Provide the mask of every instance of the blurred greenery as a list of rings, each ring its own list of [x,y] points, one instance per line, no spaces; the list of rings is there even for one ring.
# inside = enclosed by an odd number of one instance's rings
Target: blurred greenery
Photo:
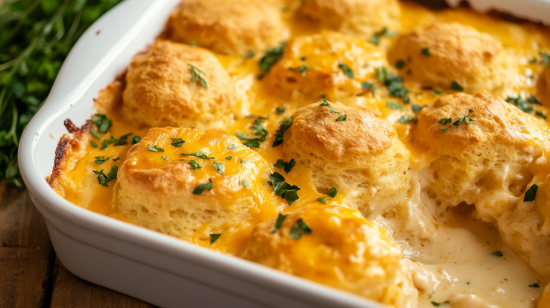
[[[20,137],[27,124],[42,105],[48,94],[62,64],[72,47],[85,30],[104,13],[117,4],[121,0],[0,0],[0,181],[5,179],[9,183],[20,187],[23,186],[17,160],[17,154]]]

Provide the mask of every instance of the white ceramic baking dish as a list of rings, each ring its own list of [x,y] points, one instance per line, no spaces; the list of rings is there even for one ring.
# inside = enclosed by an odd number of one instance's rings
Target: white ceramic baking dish
[[[93,113],[93,99],[97,93],[123,71],[136,53],[154,40],[162,30],[170,13],[180,0],[126,0],[98,20],[79,40],[65,62],[46,102],[27,127],[22,138],[19,151],[19,161],[22,175],[35,205],[44,216],[53,245],[60,260],[72,273],[84,279],[163,307],[380,307],[367,300],[236,258],[228,256],[77,207],[56,194],[45,181],[45,177],[51,173],[56,145],[61,135],[67,132],[62,121],[70,117],[76,124],[83,124]],[[514,13],[518,16],[550,23],[550,2],[546,0],[514,1],[514,0],[470,1],[474,7],[483,10],[491,8],[491,3],[502,10]]]

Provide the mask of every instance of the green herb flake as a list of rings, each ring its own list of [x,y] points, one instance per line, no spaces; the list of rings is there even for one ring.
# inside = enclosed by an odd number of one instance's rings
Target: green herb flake
[[[444,118],[440,120],[439,119],[438,123],[443,124],[451,123],[452,122],[452,118]]]
[[[299,199],[297,192],[301,188],[296,185],[291,185],[285,182],[285,178],[281,174],[277,172],[272,172],[269,177],[272,180],[267,183],[275,190],[276,194],[287,200],[288,204],[291,205],[297,200]]]
[[[275,147],[283,143],[283,137],[285,132],[291,127],[293,118],[291,116],[290,118],[286,118],[284,121],[280,121],[280,126],[278,130],[276,130],[275,139],[271,147]]]
[[[176,147],[182,147],[185,142],[182,138],[171,138],[172,142],[171,145],[175,146]]]
[[[529,287],[534,288],[540,288],[540,284],[538,282],[530,285],[529,286]]]
[[[241,163],[243,164],[247,162],[246,161],[245,159],[241,159],[240,162]]]
[[[527,100],[527,102],[531,104],[542,105],[541,102],[537,100],[535,96],[531,95]]]
[[[154,152],[164,152],[164,149],[154,146],[156,145],[151,146],[147,145],[147,149],[148,147],[149,151]]]
[[[431,304],[436,307],[438,307],[444,305],[449,305],[450,303],[449,301],[441,302],[439,302],[431,301]]]
[[[404,110],[404,108],[399,103],[393,102],[386,102],[386,106],[393,110]]]
[[[406,62],[403,60],[397,60],[395,64],[395,66],[397,69],[401,69],[405,66]]]
[[[335,121],[346,121],[347,119],[347,115],[345,114],[343,115],[342,115],[336,118]]]
[[[215,234],[211,233],[210,236],[211,236],[210,243],[211,244],[212,244],[218,240],[221,235],[222,234]]]
[[[320,197],[316,199],[318,200],[316,201],[323,202],[321,203],[326,204],[326,199],[327,201],[328,197]]]
[[[390,96],[403,98],[403,102],[407,105],[410,101],[410,98],[408,96],[409,91],[402,85],[403,79],[399,76],[393,75],[393,73],[388,73],[386,67],[377,67],[376,70],[376,76],[380,81],[384,83],[390,93]]]
[[[104,118],[101,123],[101,124],[98,129],[99,129],[100,132],[105,134],[106,133],[107,133],[111,125],[111,120],[107,118]]]
[[[224,158],[227,160],[231,160],[232,158],[232,156],[228,156]]]
[[[289,236],[294,239],[300,239],[302,235],[306,234],[311,234],[312,231],[301,218],[299,218],[290,230]]]
[[[94,128],[90,128],[90,131],[92,135],[98,139],[101,139],[101,137]]]
[[[284,197],[289,205],[291,205],[296,201],[300,198],[299,197],[296,190],[287,190]]]
[[[204,191],[205,190],[210,191],[213,187],[212,181],[213,180],[209,179],[209,183],[202,184],[198,186],[194,189],[192,193],[195,195],[201,195]]]
[[[243,145],[250,147],[260,148],[259,147],[261,142],[265,141],[265,137],[261,137],[263,138],[256,138],[250,139],[245,142],[243,142]]]
[[[91,142],[91,146],[95,148],[99,147],[98,146],[98,144],[96,142],[92,141]]]
[[[540,117],[546,120],[547,119],[546,115],[545,115],[541,112],[540,111],[536,111],[535,114]]]
[[[236,144],[232,144],[229,148],[226,149],[229,150],[237,150],[236,146],[234,145]]]
[[[436,95],[438,95],[442,94],[442,92],[436,89],[433,89],[433,93]]]
[[[93,172],[98,175],[98,180],[99,184],[105,186],[105,187],[109,187],[107,183],[108,182],[116,178],[117,177],[118,167],[116,165],[112,167],[110,172],[106,175],[104,174],[103,170],[99,171],[95,171],[95,169]]]
[[[191,72],[190,83],[196,83],[194,82],[198,79],[203,88],[207,89],[208,87],[206,80],[203,77],[203,75],[206,76],[206,72],[205,74],[203,71],[196,67],[190,64],[188,64],[191,68]]]
[[[266,50],[264,56],[260,59],[259,63],[259,67],[262,72],[257,78],[259,79],[257,80],[262,80],[266,73],[270,70],[273,65],[279,61],[283,54],[285,47],[286,43],[282,42],[280,46],[281,47]]]
[[[426,105],[425,105],[421,107],[417,104],[412,104],[411,107],[412,111],[416,114],[417,113],[424,108],[428,106]]]
[[[95,159],[96,164],[101,164],[105,162],[110,159],[108,157],[100,156],[96,156]]]
[[[550,67],[550,56],[549,54],[544,52],[540,52],[540,54],[542,58],[542,62],[546,67]]]
[[[365,90],[370,89],[371,89],[372,96],[374,97],[375,93],[375,90],[376,88],[374,84],[368,82],[364,82],[362,83],[361,84],[361,88]]]
[[[328,102],[324,96],[323,99],[323,103],[322,103],[318,106],[323,107],[330,107],[330,106]]]
[[[284,114],[286,108],[284,107],[277,107],[275,111],[276,113],[280,115]]]
[[[332,187],[332,189],[331,187],[327,193],[327,195],[331,197],[332,198],[333,198],[337,195],[338,191],[335,187]]]
[[[203,159],[213,159],[213,157],[209,157],[201,151],[199,151],[197,152],[188,154],[182,153],[179,155],[186,156],[194,156]]]
[[[531,103],[527,100],[526,100],[519,96],[515,97],[508,97],[506,98],[506,102],[507,102],[514,105],[521,110],[526,113],[532,113],[534,109],[532,106],[529,106],[526,104]],[[535,97],[535,101],[537,101]],[[532,98],[531,101],[533,101]]]
[[[161,156],[161,158],[167,161],[171,161],[170,160],[167,156]]]
[[[421,51],[422,55],[426,56],[427,57],[431,57],[430,49],[428,48],[422,48]]]
[[[250,136],[248,134],[240,132],[236,132],[236,137],[240,139],[241,140],[246,140],[250,139]]]
[[[112,159],[113,162],[115,162],[119,160],[121,158],[119,157]]]
[[[306,73],[307,69],[311,66],[307,65],[303,65],[296,68],[287,68],[291,71],[296,71],[300,72],[302,77],[305,77],[306,75]]]
[[[538,186],[537,184],[533,184],[525,193],[524,200],[522,201],[526,202],[530,202],[535,200],[537,191],[538,190]]]
[[[351,79],[354,79],[354,72],[346,65],[342,63],[340,63],[339,62],[338,67],[340,67],[346,76]]]
[[[410,115],[402,115],[397,121],[398,123],[405,124],[413,123],[415,121],[415,117]]]
[[[242,57],[245,59],[253,58],[255,55],[256,54],[255,51],[250,51],[252,52],[249,52],[243,55]]]
[[[383,36],[392,37],[396,36],[398,34],[397,32],[389,31],[386,26],[380,31],[375,33],[373,36],[369,41],[371,43],[378,46],[380,42],[380,38]]]
[[[273,229],[272,229],[271,233],[274,233],[278,231],[282,225],[287,216],[281,213],[279,213],[275,224]]]
[[[142,140],[141,139],[139,136],[135,135],[134,135],[132,139],[132,140],[131,144],[133,145],[138,143]]]
[[[243,179],[242,182],[243,186],[247,188],[251,186],[250,185],[249,182]]]
[[[331,108],[329,108],[330,113],[341,113],[335,109]]]
[[[465,89],[462,86],[455,81],[452,81],[450,88],[453,90],[458,91],[462,91]]]
[[[190,165],[192,170],[196,170],[202,167],[194,160],[191,160],[191,161],[187,163]]]
[[[222,175],[224,175],[225,169],[225,165],[224,167],[223,163],[218,162],[214,161],[213,164],[216,171]]]
[[[503,257],[503,255],[501,251],[495,251],[491,253],[491,256],[496,257]]]

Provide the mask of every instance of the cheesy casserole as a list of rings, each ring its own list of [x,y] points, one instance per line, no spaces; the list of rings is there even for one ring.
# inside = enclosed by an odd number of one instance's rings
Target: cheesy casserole
[[[60,196],[85,209],[361,296],[391,307],[534,307],[550,308],[550,187],[550,124],[550,29],[528,22],[509,22],[465,8],[434,11],[414,3],[391,0],[233,0],[184,0],[169,18],[164,32],[129,63],[127,70],[99,92],[93,104],[97,112],[81,128],[68,119],[64,123],[69,132],[59,140],[53,172],[47,181]]]

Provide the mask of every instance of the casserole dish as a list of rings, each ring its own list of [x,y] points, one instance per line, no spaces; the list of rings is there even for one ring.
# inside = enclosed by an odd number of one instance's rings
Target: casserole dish
[[[134,55],[152,41],[163,30],[166,18],[180,1],[170,0],[155,2],[141,0],[125,1],[102,18],[86,32],[68,57],[46,103],[27,128],[21,141],[20,162],[23,176],[35,204],[45,218],[53,245],[60,259],[69,270],[82,278],[158,305],[168,307],[186,305],[196,306],[265,307],[287,306],[298,307],[378,307],[366,300],[277,272],[245,261],[223,255],[153,232],[84,210],[73,205],[56,194],[43,179],[51,170],[57,140],[65,131],[63,120],[69,118],[78,123],[83,123],[92,113],[91,104],[98,91],[123,71]],[[533,1],[531,8],[536,14],[529,16],[518,10],[519,16],[537,19],[550,15],[541,13],[549,10],[550,6],[542,1]],[[515,13],[515,4],[510,2],[498,8]],[[482,9],[488,7],[488,1],[480,1],[472,6]],[[530,6],[522,3],[521,11]]]

